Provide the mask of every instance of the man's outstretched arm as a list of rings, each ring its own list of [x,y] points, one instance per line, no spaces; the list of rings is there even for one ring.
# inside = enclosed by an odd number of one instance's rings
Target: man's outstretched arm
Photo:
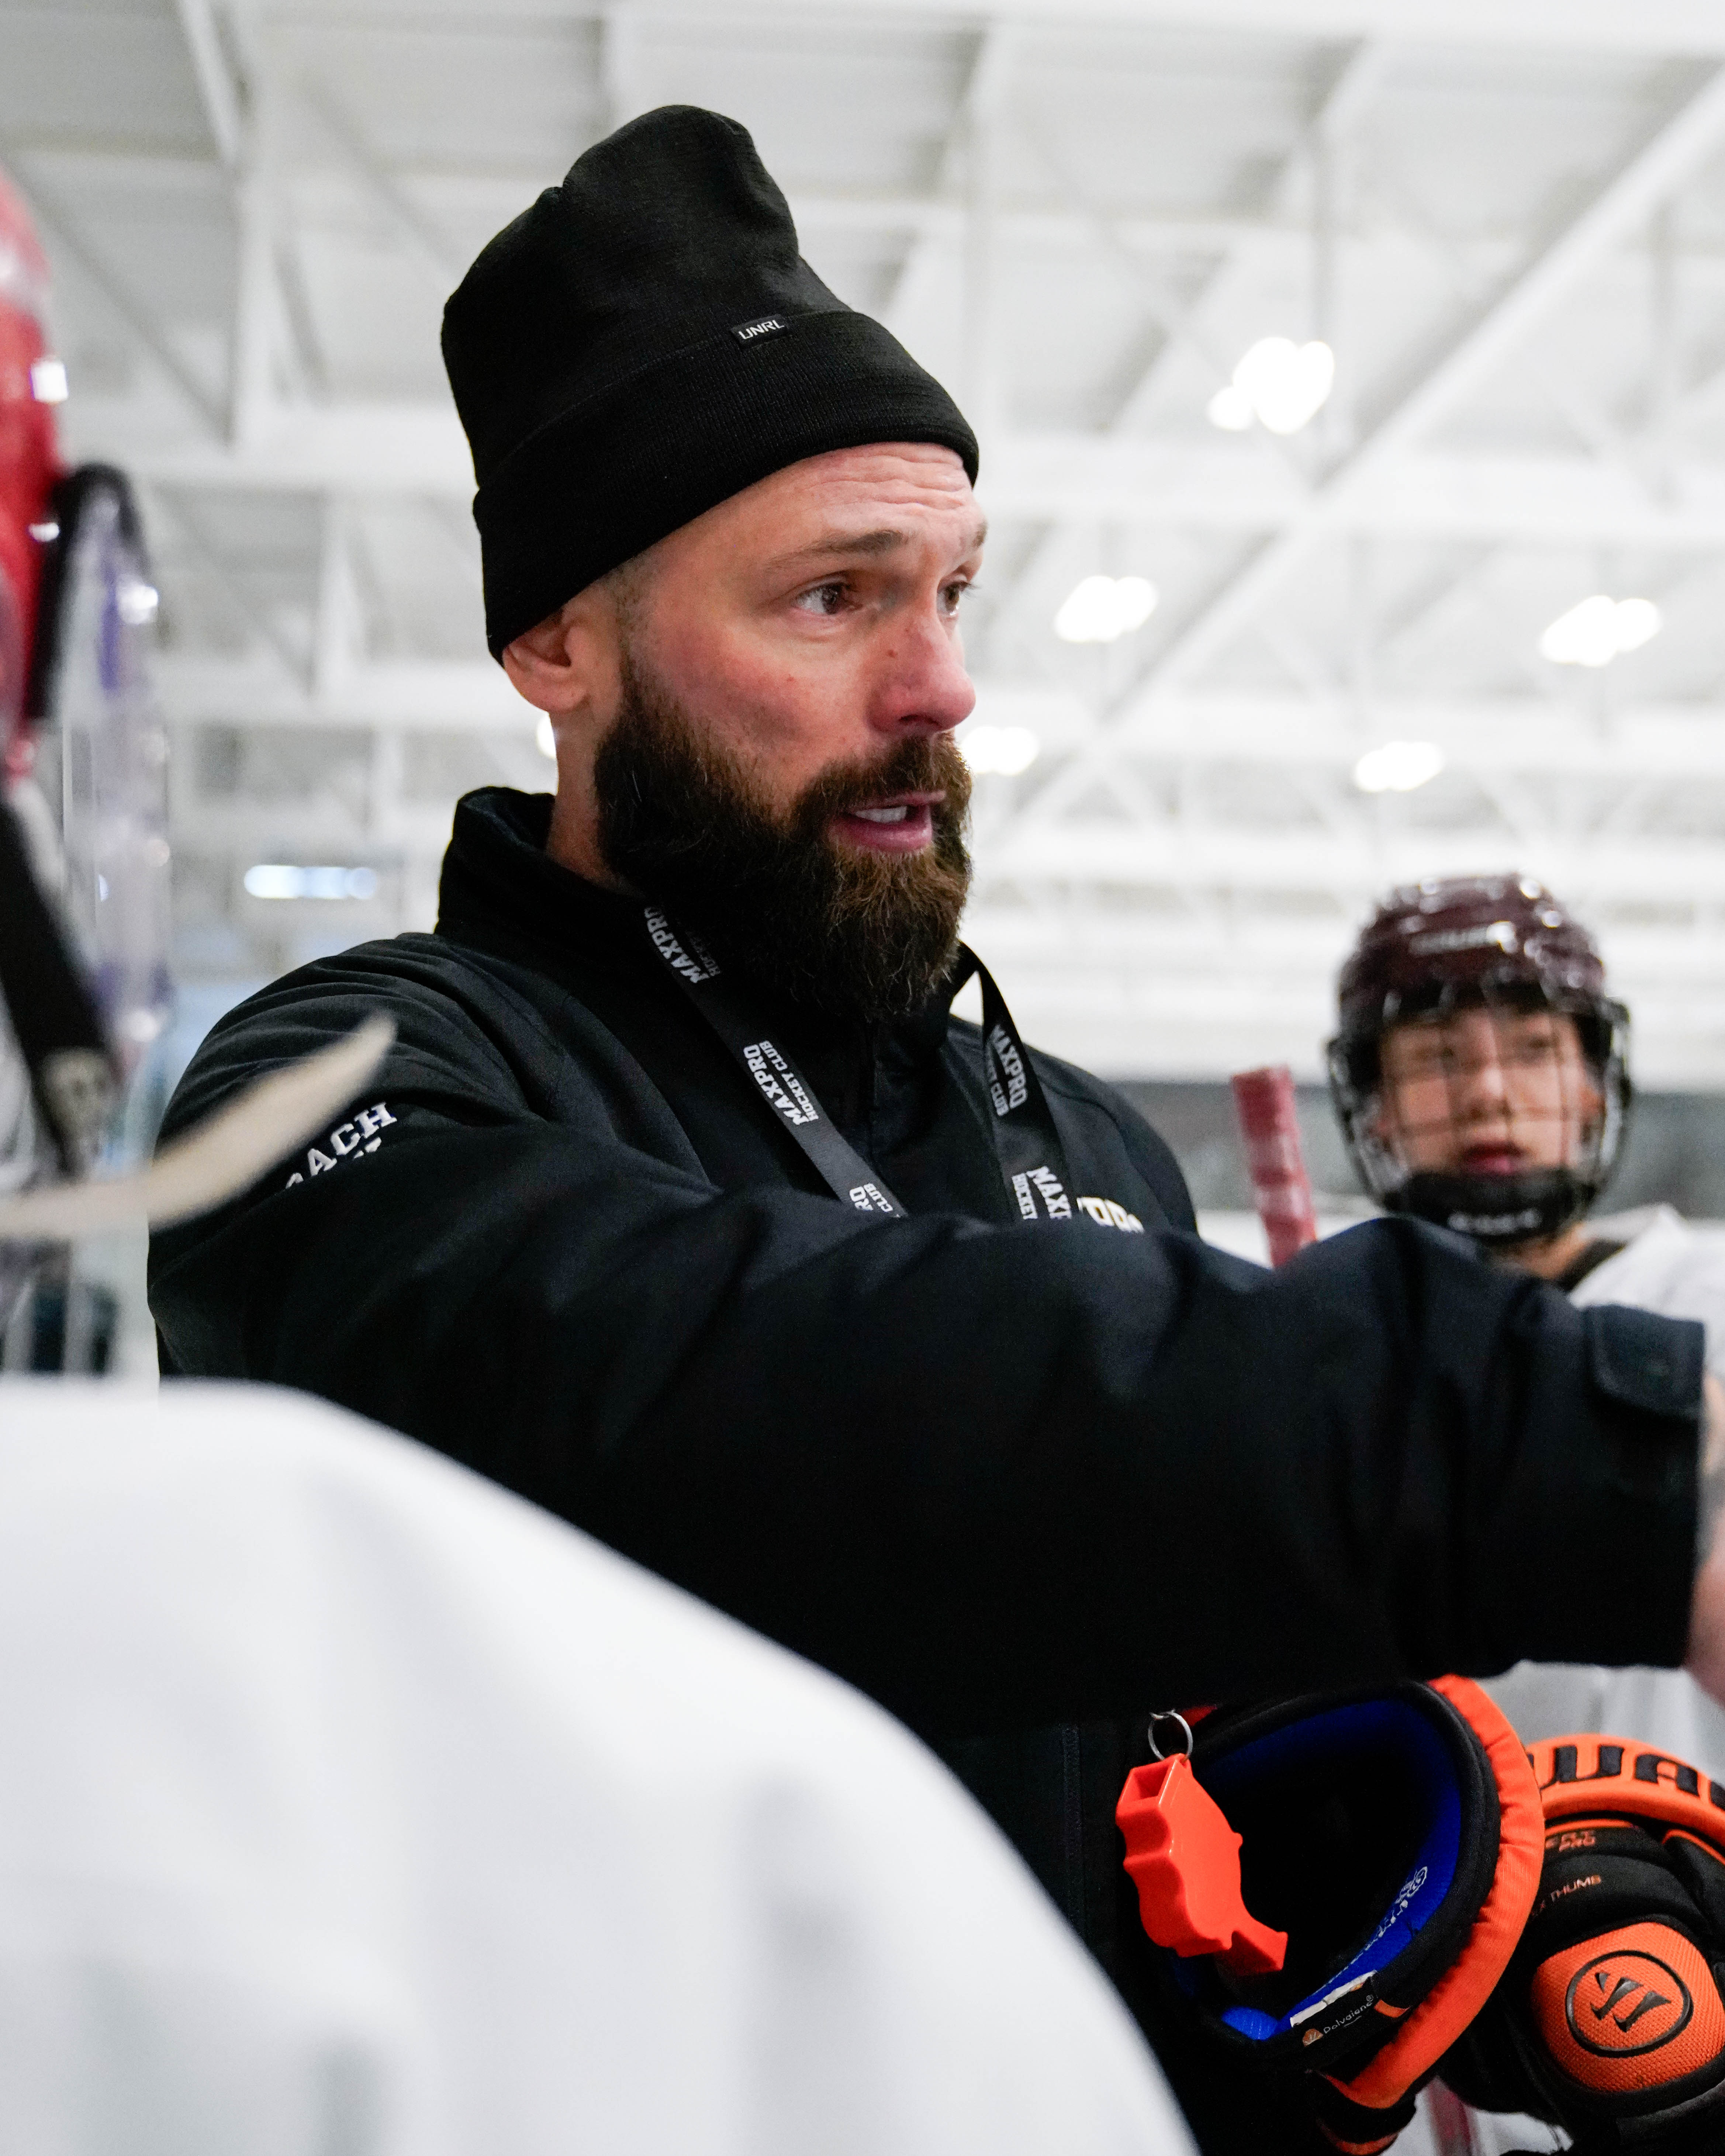
[[[1121,1236],[1083,1223],[1001,1229],[948,1215],[877,1223],[788,1188],[723,1191],[627,1137],[602,1099],[555,1123],[529,1112],[453,1004],[395,1001],[401,1036],[377,1090],[390,1104],[378,1147],[290,1186],[280,1176],[223,1213],[157,1238],[151,1297],[173,1361],[183,1370],[301,1385],[417,1436],[558,1512],[938,1732],[1046,1722],[1232,1693],[1503,1666],[1520,1657],[1676,1663],[1690,1633],[1701,1332],[1636,1312],[1578,1312],[1552,1289],[1484,1267],[1452,1239],[1404,1221],[1369,1224],[1268,1275],[1178,1235]],[[203,1052],[189,1095],[201,1109],[273,1055],[297,1053],[351,1021],[352,1000],[300,987]]]

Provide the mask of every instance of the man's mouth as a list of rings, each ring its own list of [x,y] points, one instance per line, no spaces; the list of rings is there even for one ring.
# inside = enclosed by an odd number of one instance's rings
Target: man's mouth
[[[932,809],[946,798],[943,791],[897,795],[841,810],[833,819],[834,829],[848,843],[879,852],[905,853],[917,851],[932,843],[933,834]]]

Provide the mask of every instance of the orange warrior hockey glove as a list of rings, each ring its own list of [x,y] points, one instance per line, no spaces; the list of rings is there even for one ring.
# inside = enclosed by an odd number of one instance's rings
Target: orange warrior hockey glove
[[[1725,2148],[1725,1787],[1689,1764],[1620,1737],[1579,1735],[1534,1745],[1531,1755],[1544,1810],[1544,1858],[1538,1898],[1517,1952],[1487,2008],[1441,2067],[1443,2081],[1478,2109],[1527,2112],[1562,2126],[1580,2151],[1661,2151],[1661,2156],[1698,2156]]]

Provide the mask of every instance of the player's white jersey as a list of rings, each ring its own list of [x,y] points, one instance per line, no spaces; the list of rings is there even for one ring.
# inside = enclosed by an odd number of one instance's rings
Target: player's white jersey
[[[1571,1300],[1580,1306],[1609,1303],[1628,1304],[1669,1316],[1697,1319],[1708,1327],[1707,1361],[1713,1373],[1725,1381],[1725,1228],[1691,1224],[1668,1206],[1659,1205],[1589,1222],[1595,1240],[1623,1243],[1625,1247],[1589,1273],[1572,1293]]]

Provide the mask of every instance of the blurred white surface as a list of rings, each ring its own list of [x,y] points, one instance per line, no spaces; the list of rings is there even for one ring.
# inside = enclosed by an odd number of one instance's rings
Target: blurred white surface
[[[547,1516],[424,1450],[304,1397],[258,1389],[176,1384],[158,1394],[41,1380],[7,1387],[0,1414],[0,2146],[44,2156],[406,2156],[856,2152],[856,2156],[1129,2156],[1190,2148],[1158,2072],[1112,1993],[990,1824],[932,1758],[872,1704]]]

